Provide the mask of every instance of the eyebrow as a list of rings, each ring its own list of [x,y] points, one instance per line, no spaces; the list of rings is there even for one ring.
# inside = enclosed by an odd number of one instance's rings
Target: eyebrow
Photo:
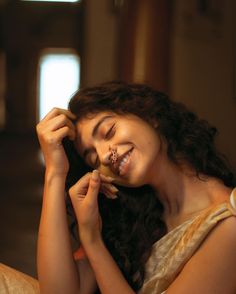
[[[92,137],[95,137],[97,134],[99,128],[102,123],[106,120],[113,117],[113,115],[107,115],[103,117],[97,122],[97,123],[94,127],[93,131],[92,132]]]
[[[104,121],[110,118],[114,117],[114,115],[105,115],[107,116],[103,116],[96,124],[93,129],[92,133],[92,137],[95,137],[97,135],[99,128]],[[84,150],[83,154],[83,158],[86,158],[89,153],[91,152],[91,148],[88,148]]]

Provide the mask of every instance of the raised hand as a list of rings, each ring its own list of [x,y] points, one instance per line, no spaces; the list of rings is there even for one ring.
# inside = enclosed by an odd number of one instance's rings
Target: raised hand
[[[39,123],[36,128],[39,140],[44,157],[45,161],[46,169],[51,172],[63,175],[67,174],[69,167],[68,160],[63,147],[62,142],[63,138],[67,137],[72,140],[74,140],[76,135],[74,126],[72,122],[75,118],[74,114],[67,110],[58,108],[53,108]]]
[[[107,194],[109,194],[110,198],[116,198],[115,194],[118,190],[111,183],[113,179],[109,177],[105,176],[101,174],[95,169],[92,173],[88,173],[78,181],[75,185],[70,188],[69,192],[78,223],[79,227],[79,233],[81,242],[85,245],[93,242],[100,238],[101,234],[102,225],[101,218],[99,212],[97,199],[99,191],[104,191],[104,186]]]

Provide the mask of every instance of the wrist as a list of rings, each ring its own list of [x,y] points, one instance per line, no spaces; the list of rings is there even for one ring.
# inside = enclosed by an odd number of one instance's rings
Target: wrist
[[[45,176],[44,185],[44,189],[43,198],[46,199],[63,199],[64,202],[65,200],[65,186],[66,176],[63,176],[57,173],[52,173],[48,171],[46,171]]]
[[[45,173],[45,179],[46,181],[50,181],[56,179],[60,180],[61,181],[65,181],[67,176],[67,172],[61,172],[57,170],[49,168],[46,168]]]
[[[58,190],[59,189],[65,191],[66,175],[67,174],[63,174],[46,170],[45,175],[44,186],[50,188],[54,187],[54,190],[56,186]]]
[[[102,238],[100,234],[100,237],[94,238],[89,240],[84,238],[84,240],[81,240],[82,245],[85,251],[89,256],[91,254],[89,253],[99,252],[101,248],[105,248],[106,247]]]
[[[103,245],[103,240],[100,231],[94,232],[89,232],[86,230],[80,229],[79,232],[80,240],[84,248],[93,248],[91,247],[101,246],[102,243]]]

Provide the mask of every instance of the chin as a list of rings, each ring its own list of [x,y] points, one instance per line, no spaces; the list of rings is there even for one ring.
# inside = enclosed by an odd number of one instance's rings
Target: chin
[[[131,188],[137,188],[143,186],[140,184],[136,183],[128,182],[117,180],[115,180],[114,183],[120,186]]]
[[[142,173],[130,176],[129,178],[115,178],[115,183],[122,186],[129,187],[137,188],[145,185],[149,183],[146,180],[146,174],[142,172]]]
[[[147,178],[148,170],[150,170],[151,169],[146,166],[142,166],[144,165],[140,166],[139,165],[139,169],[132,169],[126,174],[128,175],[120,176],[118,175],[113,173],[109,168],[105,167],[103,167],[99,168],[100,173],[106,176],[110,176],[110,177],[114,178],[114,183],[121,186],[127,187],[131,187],[135,188],[140,187],[144,185],[148,184]]]

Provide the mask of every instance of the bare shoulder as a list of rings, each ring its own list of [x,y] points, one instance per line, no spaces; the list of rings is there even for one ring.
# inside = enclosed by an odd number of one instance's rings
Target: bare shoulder
[[[222,263],[223,259],[226,263],[232,263],[232,259],[236,258],[236,252],[235,248],[236,244],[236,218],[235,216],[231,216],[219,222],[215,227],[209,234],[199,249],[196,254],[203,254],[211,256],[211,254],[222,253],[222,256],[218,256],[218,259],[222,260],[221,261]],[[225,257],[229,256],[230,258],[228,259]],[[235,264],[235,270],[236,268],[236,262]]]
[[[209,235],[206,240],[207,241],[203,244],[206,244],[208,240],[209,241],[214,238],[219,238],[223,236],[226,237],[225,242],[231,244],[230,240],[231,241],[235,241],[236,243],[236,216],[231,216],[221,221],[217,224],[213,230]]]
[[[216,294],[221,293],[230,294],[236,293],[236,281],[235,277],[236,267],[236,217],[232,216],[220,221],[208,235],[200,247],[193,256],[186,264],[182,271],[166,292],[167,294],[176,293],[189,293],[190,289],[192,294],[199,293]]]

